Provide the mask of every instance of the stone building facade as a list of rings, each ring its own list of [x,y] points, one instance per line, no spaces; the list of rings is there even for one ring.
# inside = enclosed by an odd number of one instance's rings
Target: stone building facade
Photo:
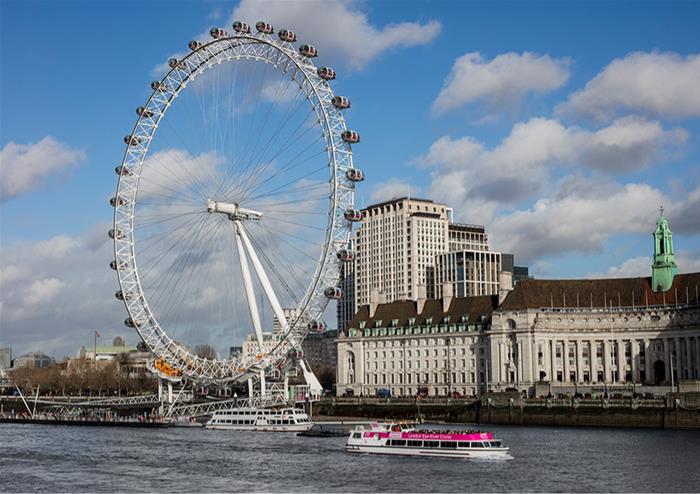
[[[491,313],[497,305],[497,296],[454,298],[449,294],[450,289],[446,288],[447,296],[440,300],[430,299],[395,301],[390,303],[365,305],[360,308],[346,330],[338,333],[338,349],[337,394],[374,395],[381,389],[389,389],[392,395],[445,395],[457,393],[461,395],[475,395],[485,388],[488,378],[488,347],[487,330]]]
[[[608,279],[596,280],[522,280],[492,315],[489,337],[493,387],[531,389],[538,381],[550,382],[553,387],[590,386],[619,387],[635,385],[667,385],[680,379],[700,379],[700,301],[698,297],[700,273],[676,275],[670,290],[661,293],[652,291],[651,278]]]
[[[651,289],[651,278],[583,280],[522,280],[511,292],[501,291],[501,304],[496,296],[454,298],[448,295],[439,300],[400,301],[361,307],[345,332],[338,332],[338,394],[351,390],[355,394],[374,395],[380,388],[389,388],[393,395],[414,395],[419,392],[431,395],[474,395],[489,389],[513,388],[533,394],[537,383],[549,383],[553,392],[589,392],[593,389],[629,389],[656,386],[667,388],[680,380],[700,379],[700,273],[676,275],[669,291],[658,293]]]

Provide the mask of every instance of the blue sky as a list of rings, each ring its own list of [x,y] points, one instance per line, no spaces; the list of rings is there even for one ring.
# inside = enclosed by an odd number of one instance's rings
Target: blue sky
[[[2,151],[0,248],[1,344],[11,344],[20,352],[39,349],[67,354],[90,340],[91,328],[99,328],[107,335],[123,334],[124,311],[111,297],[117,281],[106,266],[112,256],[104,234],[113,214],[107,203],[117,185],[113,168],[121,162],[124,137],[135,123],[134,109],[150,96],[150,82],[163,76],[156,68],[174,54],[185,52],[188,41],[240,15],[250,23],[269,17],[277,27],[293,26],[302,42],[315,42],[321,54],[317,64],[333,65],[339,74],[333,89],[352,98],[353,107],[345,117],[362,134],[362,143],[354,147],[355,163],[368,174],[357,197],[359,206],[406,192],[448,202],[460,221],[485,224],[495,247],[512,253],[538,277],[636,276],[649,274],[650,238],[662,202],[671,221],[681,271],[698,271],[700,247],[700,68],[700,3],[690,2],[300,2],[243,2],[1,2],[0,138]]]

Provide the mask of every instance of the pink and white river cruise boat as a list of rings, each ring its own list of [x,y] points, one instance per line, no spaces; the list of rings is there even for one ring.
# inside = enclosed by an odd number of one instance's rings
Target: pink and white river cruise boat
[[[512,458],[509,454],[509,448],[503,446],[500,440],[496,440],[492,433],[469,430],[460,431],[456,430],[417,430],[415,423],[397,422],[371,423],[369,427],[363,426],[357,426],[348,439],[346,446],[346,452],[378,454],[449,457],[458,458]]]

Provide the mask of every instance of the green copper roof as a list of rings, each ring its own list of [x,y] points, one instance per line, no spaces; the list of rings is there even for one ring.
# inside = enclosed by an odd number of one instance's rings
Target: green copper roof
[[[664,292],[669,290],[673,283],[673,279],[677,271],[677,267],[673,250],[673,245],[672,232],[667,220],[663,215],[663,208],[660,208],[660,216],[657,222],[656,230],[653,235],[654,241],[654,255],[652,267],[652,289],[656,292]]]

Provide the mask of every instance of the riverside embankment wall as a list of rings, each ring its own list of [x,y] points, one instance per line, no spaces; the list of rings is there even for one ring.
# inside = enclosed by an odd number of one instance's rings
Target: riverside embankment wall
[[[558,399],[524,399],[516,393],[489,393],[480,399],[466,400],[379,400],[372,398],[338,399],[325,400],[314,405],[314,415],[378,418],[403,418],[412,419],[419,415],[428,421],[461,422],[489,424],[579,426],[598,427],[641,427],[679,429],[700,429],[700,393],[671,393],[663,399]]]

